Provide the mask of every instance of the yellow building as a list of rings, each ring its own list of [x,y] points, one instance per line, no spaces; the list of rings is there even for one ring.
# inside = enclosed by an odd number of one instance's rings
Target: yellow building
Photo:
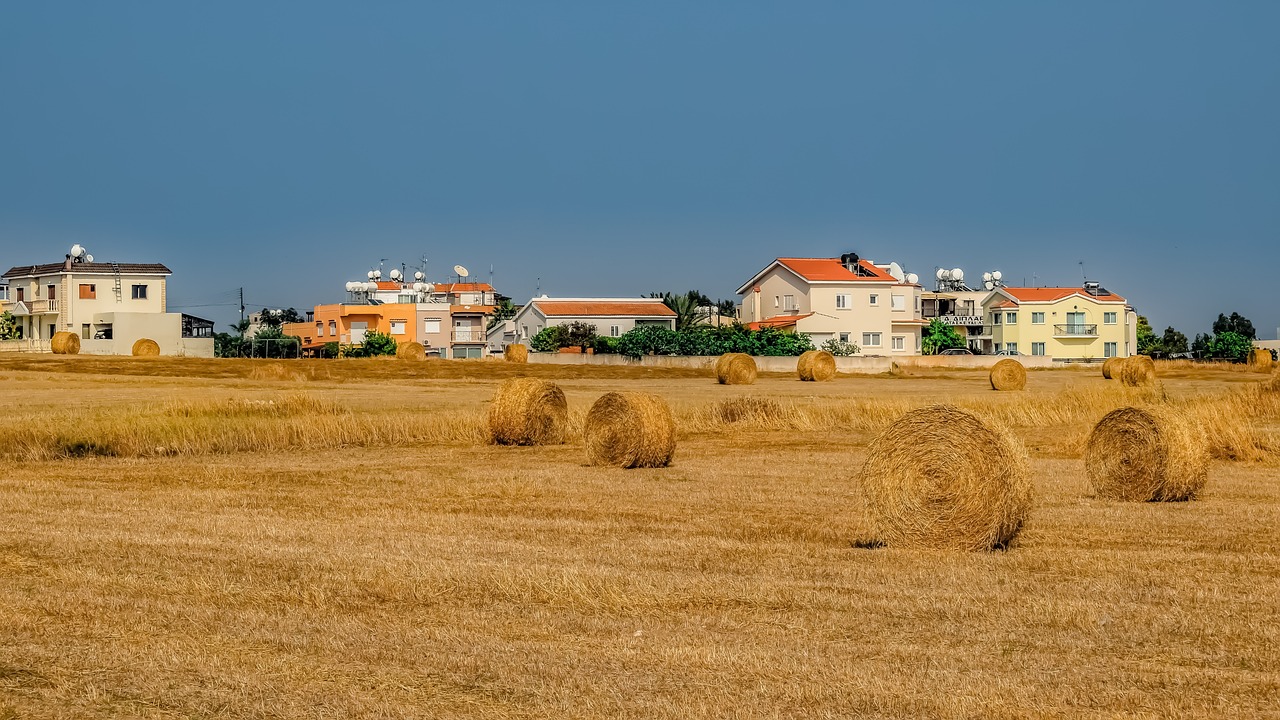
[[[1027,288],[1003,287],[995,289],[981,303],[991,331],[992,351],[1032,355],[1045,355],[1062,360],[1088,360],[1130,356],[1136,346],[1136,315],[1125,299],[1100,287],[1095,283],[1089,283],[1083,288]]]

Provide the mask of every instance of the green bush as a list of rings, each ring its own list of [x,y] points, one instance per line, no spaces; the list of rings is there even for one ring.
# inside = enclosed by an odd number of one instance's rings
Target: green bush
[[[346,357],[370,357],[396,355],[397,345],[396,340],[389,335],[376,331],[369,331],[365,333],[363,345],[346,346],[342,351],[342,355]]]
[[[619,351],[620,337],[602,336],[596,336],[594,343],[594,352],[597,354],[617,354]]]
[[[664,326],[640,326],[618,338],[618,352],[628,357],[637,358],[647,355],[713,356],[729,352],[740,352],[758,356],[795,356],[816,348],[808,335],[785,332],[771,328],[753,331],[737,323],[728,326],[714,327],[697,326],[676,332]]]
[[[936,355],[947,349],[966,347],[966,341],[955,328],[935,318],[923,329],[921,347],[924,355]]]
[[[530,348],[535,351],[544,352],[555,352],[564,347],[568,347],[570,343],[569,332],[566,327],[559,325],[545,327],[530,339]]]
[[[1229,360],[1233,362],[1245,362],[1253,347],[1252,341],[1243,335],[1232,331],[1226,331],[1216,335],[1208,342],[1208,349],[1211,357]]]
[[[821,349],[831,353],[833,356],[853,356],[860,352],[860,347],[853,343],[833,338],[823,343]]]

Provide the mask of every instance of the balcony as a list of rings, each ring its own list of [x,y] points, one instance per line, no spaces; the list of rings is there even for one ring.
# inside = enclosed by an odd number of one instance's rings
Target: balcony
[[[472,343],[483,343],[487,342],[487,334],[485,330],[476,328],[478,329],[457,329],[452,332],[452,342],[461,344]]]
[[[26,314],[34,315],[51,314],[56,314],[60,312],[60,301],[56,299],[29,299],[20,301],[13,298],[6,300],[0,301],[0,304],[5,305],[4,310],[12,312],[16,309],[17,304],[20,302],[29,310]]]
[[[1054,337],[1073,337],[1094,338],[1098,337],[1097,328],[1098,324],[1054,324]]]

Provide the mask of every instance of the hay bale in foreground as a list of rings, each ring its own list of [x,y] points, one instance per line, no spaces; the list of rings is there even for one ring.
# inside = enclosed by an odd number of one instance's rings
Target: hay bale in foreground
[[[1124,359],[1119,369],[1119,379],[1123,385],[1131,387],[1143,387],[1155,385],[1156,380],[1156,374],[1153,360],[1147,355],[1135,355]]]
[[[1089,481],[1099,497],[1129,502],[1165,502],[1192,500],[1206,483],[1209,459],[1207,438],[1201,428],[1185,413],[1166,406],[1120,408],[1109,413],[1099,421],[1088,438],[1083,456]]]
[[[972,414],[951,405],[934,405],[907,412],[872,442],[860,476],[873,543],[906,548],[927,548],[978,551],[1007,548],[1022,528],[1031,509],[1032,491],[1025,450],[1009,432],[989,425]]]
[[[992,368],[989,377],[992,389],[999,391],[1014,391],[1026,389],[1026,371],[1022,364],[1010,358],[999,360]]]
[[[1270,350],[1259,348],[1254,348],[1247,357],[1247,364],[1254,369],[1261,372],[1269,372],[1273,365],[1273,359]]]
[[[506,362],[517,363],[527,363],[528,359],[528,347],[522,344],[510,344],[504,347],[503,355]]]
[[[827,381],[834,378],[837,372],[835,356],[828,351],[818,350],[811,350],[800,354],[797,365],[797,373],[801,381]]]
[[[1102,366],[1102,374],[1104,378],[1109,380],[1116,379],[1120,368],[1125,359],[1118,357],[1110,357],[1105,360]]]
[[[132,346],[131,352],[134,357],[156,357],[160,355],[160,348],[157,342],[148,338],[139,338]]]
[[[599,398],[593,405],[584,421],[584,442],[586,447],[588,463],[595,466],[608,466],[626,468],[655,468],[669,466],[674,454],[676,442],[674,421],[668,404],[662,397],[650,393],[634,392],[610,392]]]
[[[562,444],[565,440],[568,423],[568,407],[564,393],[556,384],[535,378],[516,378],[505,381],[494,395],[488,412],[488,426],[491,443],[506,445],[539,445]]]
[[[51,349],[54,354],[74,355],[79,353],[81,345],[79,335],[75,333],[62,331],[64,332],[56,332],[51,339]]]
[[[422,361],[426,359],[426,352],[424,346],[420,343],[411,341],[397,344],[396,353],[396,357],[401,360]]]
[[[716,371],[718,383],[726,385],[746,385],[753,384],[756,380],[758,371],[755,361],[750,355],[743,353],[726,353],[717,360]]]

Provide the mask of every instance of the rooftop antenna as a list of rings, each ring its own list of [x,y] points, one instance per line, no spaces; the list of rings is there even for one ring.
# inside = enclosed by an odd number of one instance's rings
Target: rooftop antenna
[[[1082,274],[1082,281],[1087,281],[1087,277],[1085,273],[1084,261],[1080,260],[1078,264],[1080,265]]]

